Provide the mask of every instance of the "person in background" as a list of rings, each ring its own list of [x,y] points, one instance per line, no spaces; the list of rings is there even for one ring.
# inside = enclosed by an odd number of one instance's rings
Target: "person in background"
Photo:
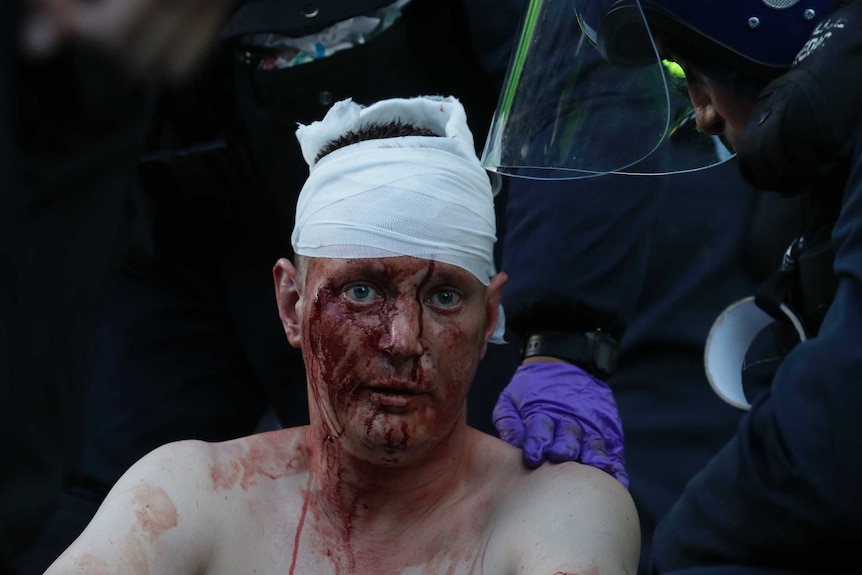
[[[732,435],[742,413],[719,399],[709,385],[703,365],[704,348],[712,322],[727,305],[753,292],[783,253],[784,246],[762,241],[755,229],[767,213],[781,212],[781,235],[787,239],[795,228],[799,202],[761,197],[740,178],[732,162],[704,171],[662,177],[609,175],[602,178],[563,182],[511,180],[501,267],[510,277],[503,300],[511,345],[488,349],[499,371],[484,363],[474,385],[487,387],[489,396],[500,392],[512,376],[522,379],[543,376],[558,389],[560,414],[586,409],[598,410],[606,394],[611,394],[622,422],[625,470],[641,523],[641,558],[639,573],[647,572],[654,528],[693,477]],[[534,333],[570,334],[582,299],[592,292],[604,295],[619,321],[620,332],[602,331],[620,336],[617,360],[612,373],[597,372],[592,357],[575,357],[563,348],[547,358],[549,368],[535,366],[540,357],[524,358],[524,343]],[[588,392],[595,379],[608,387],[597,394]],[[609,319],[593,317],[595,327],[612,325]],[[598,426],[589,432],[599,436],[603,431]]]
[[[13,558],[29,543],[50,514],[69,469],[74,465],[81,443],[81,404],[86,354],[109,269],[124,238],[123,222],[133,186],[131,175],[139,157],[151,109],[147,79],[183,76],[205,53],[212,39],[188,42],[188,26],[182,31],[183,41],[176,45],[177,33],[148,39],[145,46],[131,46],[130,21],[143,25],[142,30],[169,24],[177,14],[216,27],[225,2],[214,2],[204,7],[194,2],[177,2],[168,7],[157,2],[101,2],[97,4],[57,0],[48,2],[4,2],[1,11],[3,45],[0,57],[0,254],[0,442],[3,448],[0,478],[0,560],[4,573],[12,571]],[[149,53],[147,68],[134,68],[135,80],[129,77],[135,53]]]
[[[730,438],[742,412],[723,403],[710,388],[704,368],[704,348],[712,322],[727,305],[753,292],[780,260],[787,244],[799,231],[801,203],[794,199],[779,199],[761,194],[742,180],[731,161],[710,168],[671,175],[597,174],[593,177],[559,180],[510,177],[501,267],[510,277],[504,300],[512,346],[488,350],[505,372],[489,374],[489,365],[481,365],[477,385],[502,394],[494,414],[497,427],[517,438],[532,424],[540,430],[523,444],[527,462],[560,457],[558,444],[567,445],[553,436],[555,419],[569,426],[580,419],[584,443],[604,441],[586,460],[594,464],[623,466],[638,509],[642,534],[640,573],[647,572],[653,533],[658,522],[697,471]],[[590,86],[604,77],[600,54],[581,55],[582,85]],[[618,114],[633,103],[611,99],[608,107]],[[623,425],[614,436],[608,420],[618,411]],[[687,97],[678,91],[673,95],[681,110],[688,108]],[[775,237],[764,242],[767,221]],[[505,391],[501,382],[512,381]]]
[[[641,173],[658,165],[666,174],[673,168],[664,156],[681,124],[675,115],[655,106],[671,82],[660,59],[672,60],[682,68],[693,112],[682,119],[696,122],[701,132],[713,140],[699,150],[712,154],[722,141],[740,154],[736,161],[743,176],[756,187],[779,192],[803,207],[800,233],[787,250],[782,262],[747,304],[745,318],[756,318],[755,328],[767,325],[780,362],[768,388],[756,398],[732,438],[689,483],[657,529],[652,550],[652,571],[660,573],[845,573],[856,569],[844,550],[860,537],[859,459],[848,454],[858,453],[860,395],[852,384],[862,362],[854,337],[859,330],[860,285],[859,182],[859,83],[847,80],[858,59],[860,2],[795,2],[790,5],[761,2],[685,2],[648,0],[615,4],[598,1],[577,3],[575,14],[584,36],[569,38],[572,45],[599,52],[608,64],[605,74],[616,82],[612,93],[624,95],[628,86],[630,102],[644,101],[651,90],[660,98],[614,121],[586,121],[584,125],[604,128],[588,140],[591,147],[632,152],[614,165],[561,165],[550,162],[532,164],[595,175],[602,172]],[[659,130],[635,132],[652,139],[633,141],[630,121],[642,121],[651,113]],[[766,211],[751,233],[775,241],[766,223],[778,213]],[[720,367],[740,380],[741,358],[729,356]],[[555,20],[553,26],[566,35],[577,29]],[[723,382],[715,379],[715,365],[707,365],[713,385],[722,390]],[[607,92],[612,83],[603,82],[593,94]],[[589,116],[583,106],[573,118]],[[574,137],[572,150],[586,142]],[[674,166],[691,172],[692,164]],[[583,102],[598,101],[579,93]],[[706,356],[719,344],[711,341]]]

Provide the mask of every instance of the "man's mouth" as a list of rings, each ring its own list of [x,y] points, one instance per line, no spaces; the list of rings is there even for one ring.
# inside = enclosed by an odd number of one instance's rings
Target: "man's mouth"
[[[381,406],[402,408],[407,407],[428,393],[424,390],[416,387],[415,384],[395,385],[382,385],[377,384],[363,387],[370,395],[373,401]]]
[[[370,389],[378,391],[405,392],[403,393],[424,393],[424,390],[419,388],[414,385],[407,384],[403,385],[381,385],[378,384],[366,386]]]
[[[401,394],[418,394],[427,393],[421,384],[415,381],[407,380],[383,379],[364,383],[363,387],[374,392]]]

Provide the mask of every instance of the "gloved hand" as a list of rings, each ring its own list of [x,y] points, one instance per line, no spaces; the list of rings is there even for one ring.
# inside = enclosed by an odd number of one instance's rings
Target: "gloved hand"
[[[536,467],[546,459],[551,462],[576,461],[604,470],[628,487],[628,477],[625,470],[622,426],[611,389],[604,383],[573,364],[537,362],[520,366],[510,382],[500,395],[493,411],[494,424],[501,438],[511,445],[523,448],[524,462],[531,467]]]

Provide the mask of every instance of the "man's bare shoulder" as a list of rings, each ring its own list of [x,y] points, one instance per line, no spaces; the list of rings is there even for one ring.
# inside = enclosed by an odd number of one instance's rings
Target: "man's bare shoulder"
[[[305,443],[305,428],[301,427],[261,433],[222,442],[208,442],[197,440],[183,440],[164,445],[154,450],[135,464],[124,477],[124,481],[135,479],[162,485],[171,484],[179,487],[186,485],[205,489],[201,491],[232,489],[236,487],[246,490],[266,479],[273,480],[290,476],[307,469],[310,454]]]
[[[209,449],[209,457],[205,463],[205,469],[201,469],[209,480],[208,485],[215,490],[226,490],[239,489],[246,492],[253,487],[284,478],[288,478],[308,470],[310,452],[306,443],[306,427],[299,427],[262,433],[220,443],[206,444]]]
[[[630,501],[630,495],[623,485],[611,475],[594,467],[575,462],[556,463],[545,463],[526,476],[522,487],[527,498],[534,490],[537,494],[546,493],[550,490],[554,492],[565,491],[571,499],[587,499],[597,497],[608,498],[613,501]]]
[[[74,573],[102,569],[106,572],[120,566],[128,573],[172,572],[177,573],[199,573],[210,561],[224,535],[219,530],[226,524],[243,526],[245,502],[279,483],[279,479],[295,475],[307,466],[304,428],[265,433],[219,443],[188,440],[167,444],[152,451],[129,469],[114,486],[87,528],[46,573]]]
[[[523,460],[522,450],[511,445],[496,437],[471,428],[470,433],[470,439],[472,443],[473,463],[472,473],[475,479],[484,481],[486,475],[494,475],[494,483],[500,484],[508,480],[518,480],[522,477],[527,475],[530,470],[524,465]]]
[[[634,510],[634,504],[627,490],[611,475],[594,467],[574,462],[554,464],[546,463],[536,469],[530,469],[524,464],[522,451],[493,436],[474,430],[474,452],[478,454],[474,468],[475,475],[493,474],[496,478],[495,483],[499,486],[505,485],[513,493],[506,499],[514,506],[533,505],[549,500],[549,494],[565,497],[563,508],[581,506],[581,500],[607,503],[609,507]]]
[[[530,567],[525,572],[588,572],[596,567],[603,573],[634,573],[637,567],[640,539],[638,515],[630,494],[616,479],[601,470],[574,462],[555,464],[545,464],[520,479],[507,502],[502,517],[507,540],[514,543],[510,548],[517,555],[515,562]]]

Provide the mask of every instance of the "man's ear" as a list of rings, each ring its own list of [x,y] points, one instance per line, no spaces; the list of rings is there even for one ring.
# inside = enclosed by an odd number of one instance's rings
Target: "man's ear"
[[[486,343],[491,337],[496,329],[499,313],[499,305],[501,301],[503,290],[508,280],[507,274],[500,272],[493,277],[486,289],[486,301],[485,299],[487,323],[486,326],[485,339]]]
[[[297,284],[298,272],[295,266],[286,258],[281,258],[276,263],[273,269],[273,273],[277,303],[280,317],[287,339],[291,346],[299,348],[301,341],[301,335],[299,315],[297,311],[297,305],[300,299],[300,289]]]

